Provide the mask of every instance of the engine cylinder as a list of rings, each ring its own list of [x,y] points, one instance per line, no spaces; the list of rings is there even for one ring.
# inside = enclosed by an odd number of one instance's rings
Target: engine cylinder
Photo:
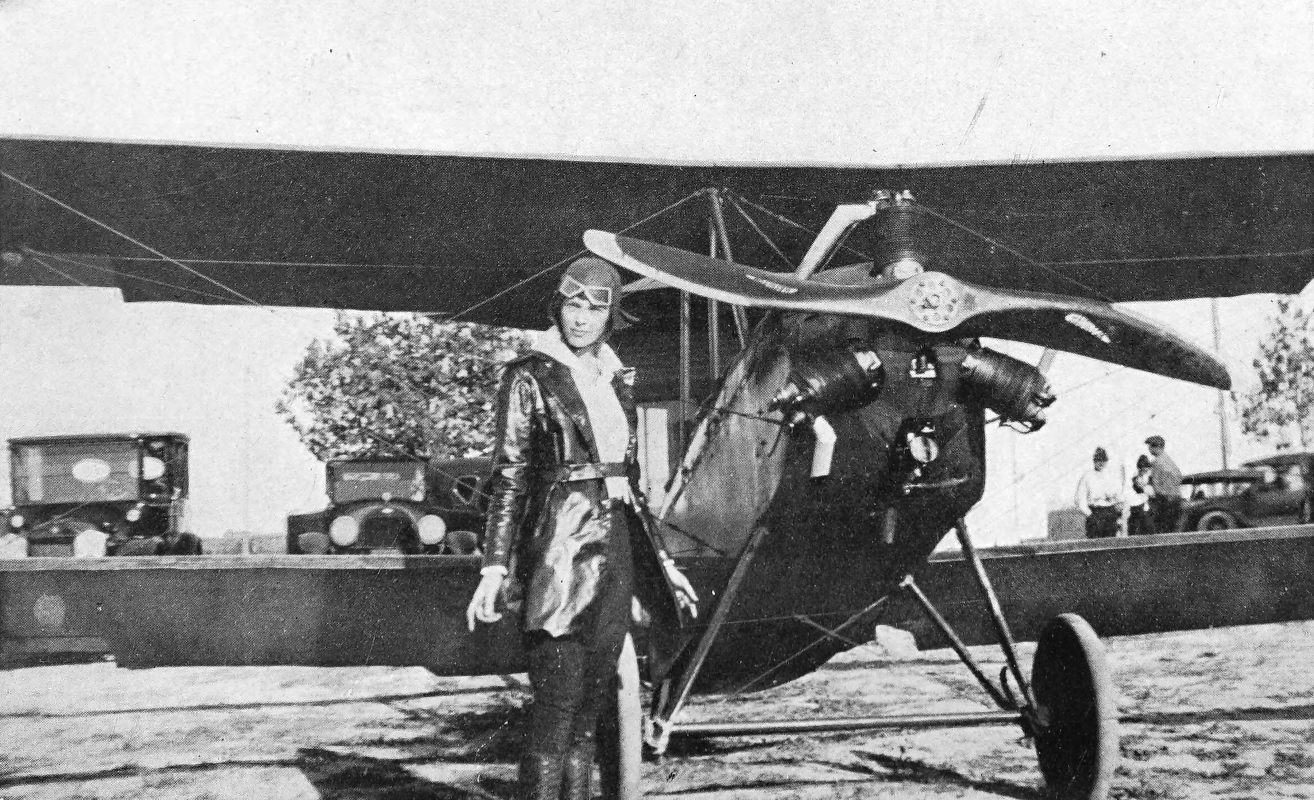
[[[1020,422],[1031,430],[1037,430],[1046,423],[1045,410],[1055,399],[1051,387],[1042,373],[1030,364],[986,348],[978,348],[967,354],[962,363],[961,384],[968,399],[997,412],[1003,419]]]
[[[879,357],[872,350],[848,350],[821,351],[797,355],[785,386],[778,392],[771,404],[772,409],[798,410],[813,417],[860,408],[876,399],[884,382],[884,374]]]

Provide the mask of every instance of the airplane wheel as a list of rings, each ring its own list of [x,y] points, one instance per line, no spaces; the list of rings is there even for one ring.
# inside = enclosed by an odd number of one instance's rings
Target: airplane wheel
[[[632,638],[627,634],[617,666],[617,684],[616,705],[600,727],[598,758],[600,768],[602,797],[620,800],[640,800],[643,795],[641,785],[642,772],[643,714],[640,677],[636,653]]]
[[[1042,724],[1035,734],[1035,744],[1041,769],[1050,796],[1064,800],[1101,800],[1106,797],[1119,754],[1119,733],[1114,691],[1100,640],[1088,623],[1077,614],[1063,614],[1051,620],[1039,638],[1032,669],[1032,682]]]

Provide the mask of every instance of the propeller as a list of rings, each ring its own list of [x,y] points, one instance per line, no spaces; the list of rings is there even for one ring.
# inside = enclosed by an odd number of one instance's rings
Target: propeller
[[[932,270],[897,280],[870,277],[865,270],[833,270],[826,281],[799,279],[794,276],[753,268],[679,249],[591,229],[584,234],[585,247],[597,255],[633,272],[694,294],[732,304],[778,310],[868,317],[901,324],[926,333],[949,333],[961,337],[985,336],[1031,343],[1224,390],[1232,385],[1226,369],[1213,355],[1147,319],[1098,300],[978,286]],[[834,283],[838,275],[852,283]]]

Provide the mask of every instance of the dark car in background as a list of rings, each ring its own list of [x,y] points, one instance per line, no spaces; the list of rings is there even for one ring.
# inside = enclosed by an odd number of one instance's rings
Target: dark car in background
[[[1310,523],[1314,518],[1314,453],[1297,452],[1276,455],[1248,462],[1240,469],[1197,473],[1183,476],[1182,492],[1185,499],[1179,529],[1191,531],[1220,530],[1247,527],[1268,527]]]
[[[27,556],[103,556],[200,554],[201,539],[186,530],[186,503],[188,492],[188,437],[180,432],[101,434],[16,438],[9,441],[12,507],[5,512],[7,530],[26,539]]]
[[[306,514],[288,515],[287,552],[295,554],[359,554],[382,553],[425,554],[469,554],[477,551],[486,505],[484,490],[491,466],[487,457],[430,461],[370,459],[330,461],[326,466],[326,486],[329,502],[324,510]]]

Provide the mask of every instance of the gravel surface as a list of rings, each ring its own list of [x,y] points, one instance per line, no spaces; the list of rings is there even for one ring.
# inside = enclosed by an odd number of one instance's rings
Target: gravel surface
[[[522,676],[441,679],[415,668],[185,668],[130,671],[104,662],[18,669],[0,673],[0,800],[74,798],[386,799],[511,797],[526,692]],[[1112,639],[1107,644],[1123,721],[1122,758],[1112,798],[1314,798],[1314,622]],[[737,800],[753,798],[1039,798],[1039,775],[1030,743],[1013,727],[977,727],[967,729],[677,741],[668,757],[647,766],[646,787],[654,798]],[[915,652],[897,635],[842,655],[805,679],[759,694],[698,699],[688,714],[698,719],[775,718],[811,715],[874,715],[987,709],[987,700],[950,651]],[[995,675],[1004,662],[989,648],[975,648]]]

